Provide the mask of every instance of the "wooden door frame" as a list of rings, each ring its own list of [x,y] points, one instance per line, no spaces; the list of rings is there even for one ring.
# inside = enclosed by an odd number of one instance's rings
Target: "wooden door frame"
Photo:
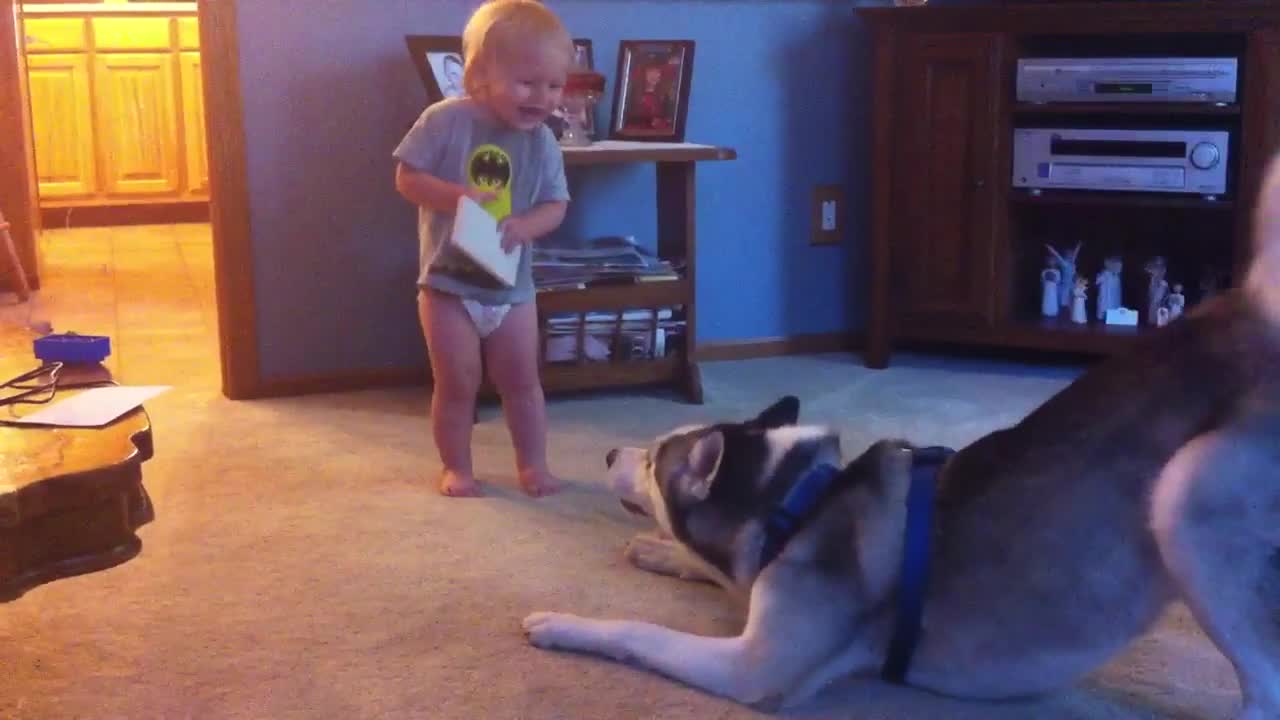
[[[264,390],[259,365],[256,314],[256,292],[247,171],[247,155],[239,67],[238,13],[236,0],[197,0],[210,187],[210,207],[223,394],[232,400],[262,397]]]
[[[197,0],[204,102],[210,181],[210,213],[223,395],[231,399],[249,399],[266,394],[258,364],[256,305],[245,140],[240,84],[237,9],[236,0]],[[6,201],[4,209],[34,288],[38,286],[35,246],[39,217],[34,159],[21,44],[19,0],[0,0],[0,167],[24,167],[26,173],[0,173],[0,198],[19,197],[19,203]]]
[[[0,210],[11,225],[10,231],[30,285],[34,290],[39,287],[39,259],[36,252],[35,239],[40,230],[31,124],[26,101],[27,94],[25,64],[22,53],[23,39],[19,32],[17,0],[0,0],[0,168],[22,168],[22,172],[0,171]]]

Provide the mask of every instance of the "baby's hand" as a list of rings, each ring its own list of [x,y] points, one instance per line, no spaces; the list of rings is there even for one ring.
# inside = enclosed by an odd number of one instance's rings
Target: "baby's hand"
[[[534,239],[529,233],[522,218],[512,215],[499,222],[498,228],[502,235],[502,244],[503,250],[509,253],[517,246],[531,244]]]

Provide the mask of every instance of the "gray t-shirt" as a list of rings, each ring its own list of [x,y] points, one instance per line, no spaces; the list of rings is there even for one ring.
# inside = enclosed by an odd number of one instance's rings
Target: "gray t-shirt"
[[[395,158],[413,168],[461,185],[476,184],[499,193],[499,199],[487,205],[499,218],[509,212],[518,214],[542,202],[570,200],[564,169],[563,154],[550,129],[544,125],[528,132],[511,128],[480,103],[469,97],[448,98],[427,107],[392,154]],[[428,287],[487,304],[523,303],[535,298],[529,249],[522,253],[515,287],[508,289],[449,243],[455,213],[419,207],[420,272],[417,283],[421,287]]]

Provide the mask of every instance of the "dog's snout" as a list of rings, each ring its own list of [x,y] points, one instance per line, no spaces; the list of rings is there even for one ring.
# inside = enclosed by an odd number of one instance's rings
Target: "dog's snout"
[[[615,448],[608,451],[606,455],[606,463],[607,467],[611,467],[615,462],[619,454],[619,450]]]

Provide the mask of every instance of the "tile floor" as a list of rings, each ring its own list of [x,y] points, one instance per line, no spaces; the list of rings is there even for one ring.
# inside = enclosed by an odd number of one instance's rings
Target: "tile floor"
[[[106,363],[120,382],[130,384],[164,384],[212,389],[221,387],[210,225],[206,223],[87,228],[46,229],[39,241],[43,260],[42,287],[29,304],[17,305],[12,295],[0,294],[0,335],[30,323],[50,322],[55,332],[108,335],[112,342],[112,355]]]

